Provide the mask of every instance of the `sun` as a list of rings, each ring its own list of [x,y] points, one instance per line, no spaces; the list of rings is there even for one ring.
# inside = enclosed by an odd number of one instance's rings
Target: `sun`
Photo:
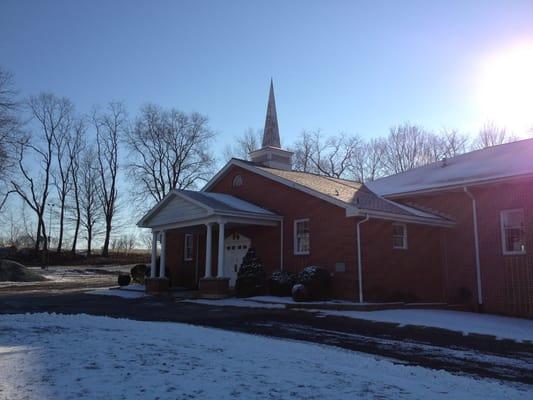
[[[520,135],[533,127],[533,41],[516,45],[492,55],[483,60],[478,79],[477,102],[481,116],[486,121],[492,121],[501,126],[509,129]]]

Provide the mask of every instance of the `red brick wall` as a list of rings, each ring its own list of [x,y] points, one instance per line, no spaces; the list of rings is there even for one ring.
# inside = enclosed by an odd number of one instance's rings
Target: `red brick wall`
[[[346,218],[344,209],[314,197],[238,167],[234,167],[212,188],[213,192],[228,193],[270,210],[284,217],[284,268],[295,273],[310,265],[326,267],[333,275],[333,297],[353,300],[358,299],[356,236],[356,218]],[[448,229],[408,224],[408,250],[392,249],[392,222],[372,219],[361,226],[364,292],[366,301],[395,301],[399,300],[426,301],[446,301],[444,254]],[[184,234],[187,230],[167,232],[167,265],[174,285],[192,287],[196,285],[198,277],[204,276],[205,244],[205,227],[195,231],[194,260],[190,262],[183,261]],[[236,231],[252,239],[252,243],[269,274],[280,268],[280,227],[241,226],[226,229],[227,236]],[[294,219],[310,218],[311,251],[309,256],[293,255],[293,235]],[[212,272],[216,275],[218,234],[215,229],[213,237]],[[231,187],[235,174],[240,174],[244,180],[243,186],[236,188]],[[335,263],[345,263],[346,272],[335,272]],[[198,274],[196,275],[196,259],[198,257]],[[195,235],[200,232],[199,241]]]
[[[374,302],[380,301],[435,302],[446,302],[445,281],[445,272],[443,263],[445,246],[445,234],[448,229],[414,224],[406,224],[407,234],[407,249],[394,249],[392,243],[392,225],[391,221],[371,220],[361,225],[361,244],[363,264],[363,290],[365,301]]]
[[[489,312],[533,317],[533,179],[524,179],[474,187],[469,189],[476,198],[477,205],[481,274],[484,309]],[[407,201],[442,211],[456,219],[457,227],[446,235],[447,251],[446,257],[447,291],[451,300],[458,300],[460,287],[466,287],[472,292],[471,304],[475,304],[477,300],[476,288],[474,242],[471,201],[463,191],[449,191],[405,198],[401,201]],[[500,211],[513,208],[524,208],[526,222],[526,255],[511,256],[503,254],[502,249],[500,223]]]
[[[357,286],[356,218],[346,218],[344,209],[294,189],[238,167],[234,167],[212,188],[213,192],[228,193],[270,210],[284,217],[284,265],[287,270],[296,272],[311,264],[327,268],[333,274],[333,292],[335,297],[354,300],[358,298]],[[392,250],[392,221],[371,220],[362,225],[362,233],[364,276],[364,289],[367,300],[380,301],[403,298],[425,301],[445,301],[443,257],[443,246],[444,236],[439,228],[410,224],[408,228],[409,246],[407,250]],[[279,269],[279,228],[246,227],[238,229],[240,233],[251,238],[254,246],[269,272]],[[309,256],[293,255],[293,221],[301,218],[310,218],[311,251]],[[233,179],[238,173],[244,178],[244,184],[236,188],[231,187]],[[335,263],[345,263],[346,272],[335,272]]]
[[[196,288],[196,257],[197,235],[193,234],[193,259],[189,261],[184,261],[184,234],[189,232],[188,231],[178,230],[169,230],[166,234],[167,249],[166,254],[166,269],[170,277],[172,287],[173,286],[180,286],[188,288]]]
[[[322,266],[334,274],[333,283],[333,292],[340,298],[355,299],[356,295],[355,277],[356,273],[355,220],[346,218],[344,209],[312,196],[238,167],[233,167],[224,177],[218,181],[211,191],[231,194],[274,212],[284,217],[283,225],[284,233],[284,268],[289,271],[296,272],[310,265]],[[252,245],[262,259],[269,273],[280,268],[280,227],[244,227],[237,230],[252,239]],[[293,255],[293,229],[294,219],[310,218],[311,248],[310,255]],[[243,176],[244,184],[236,188],[231,187],[235,174]],[[346,272],[335,272],[335,265],[338,261],[346,264]]]

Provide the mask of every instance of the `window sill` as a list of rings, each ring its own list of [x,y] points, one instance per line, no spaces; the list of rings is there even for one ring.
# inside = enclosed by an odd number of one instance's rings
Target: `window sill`
[[[306,256],[310,255],[310,252],[295,252],[294,255],[297,256]]]

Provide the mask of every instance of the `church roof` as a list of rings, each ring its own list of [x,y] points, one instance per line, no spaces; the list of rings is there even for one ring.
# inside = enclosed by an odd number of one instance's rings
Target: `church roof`
[[[152,228],[165,225],[184,223],[216,216],[255,219],[273,221],[277,221],[281,218],[272,212],[263,208],[228,194],[175,189],[170,192],[150,210],[149,210],[137,224],[140,227],[148,227]]]
[[[304,172],[289,170],[284,170],[266,167],[252,162],[236,159],[232,159],[201,191],[209,191],[211,186],[233,165],[241,167],[266,177],[334,204],[347,210],[347,216],[362,215],[368,214],[378,217],[395,220],[448,226],[453,225],[453,221],[432,213],[409,206],[403,205],[384,198],[371,191],[367,186],[359,182],[328,177]]]
[[[526,139],[520,141],[494,146],[460,155],[446,160],[433,163],[401,173],[382,178],[370,183],[369,187],[375,192],[384,196],[398,196],[432,190],[439,190],[468,185],[486,183],[492,181],[516,177],[533,175],[533,139]]]
[[[275,100],[273,82],[271,79],[269,96],[267,108],[267,112],[265,121],[265,125],[263,134],[262,147],[272,147],[281,148],[280,138]]]
[[[421,210],[396,203],[383,198],[371,191],[366,185],[359,182],[329,177],[305,172],[281,170],[260,166],[255,167],[266,172],[299,184],[306,187],[355,207],[361,210],[373,211],[397,214],[407,216],[414,216],[428,218],[436,220],[445,220],[441,217]]]

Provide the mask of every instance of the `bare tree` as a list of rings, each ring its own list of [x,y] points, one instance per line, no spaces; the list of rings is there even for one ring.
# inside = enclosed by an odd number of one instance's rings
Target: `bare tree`
[[[386,174],[393,174],[402,172],[439,160],[442,156],[439,145],[435,141],[435,135],[425,130],[419,126],[408,123],[392,127],[386,141],[387,145],[384,155],[384,166]]]
[[[72,112],[72,105],[68,99],[56,97],[52,94],[43,94],[29,99],[28,104],[32,117],[36,121],[40,132],[19,142],[17,152],[17,162],[21,176],[20,180],[11,180],[12,188],[35,213],[37,221],[37,231],[35,243],[36,251],[40,248],[42,240],[43,250],[48,250],[48,237],[46,233],[44,215],[50,190],[50,184],[54,151],[54,141],[57,134]]]
[[[80,165],[80,201],[81,217],[80,222],[85,231],[85,235],[87,242],[87,255],[92,254],[92,244],[97,232],[97,224],[101,217],[102,210],[99,198],[99,187],[98,183],[99,175],[99,169],[96,151],[91,146],[84,151]]]
[[[72,216],[71,218],[74,224],[74,230],[72,238],[71,251],[75,255],[78,240],[81,221],[81,203],[80,205],[81,187],[80,189],[82,179],[80,166],[81,162],[80,158],[85,148],[85,141],[84,139],[86,131],[85,121],[82,119],[77,119],[72,128],[72,135],[71,139],[67,144],[67,149],[71,172],[71,179],[72,187],[71,194],[72,200],[70,209]]]
[[[451,158],[464,153],[468,150],[469,144],[469,136],[462,134],[456,129],[449,129],[445,128],[440,131],[438,138],[439,145],[441,148],[440,153],[441,157]]]
[[[102,256],[108,256],[109,252],[109,244],[113,223],[113,219],[117,211],[118,197],[117,179],[119,168],[118,158],[119,146],[119,138],[126,132],[127,126],[127,117],[125,108],[123,103],[113,102],[109,104],[107,112],[102,113],[95,111],[93,114],[93,121],[96,132],[97,154],[99,178],[99,197],[105,219],[105,233],[102,251]]]
[[[486,122],[480,130],[476,139],[473,144],[473,149],[480,149],[506,143],[512,142],[518,140],[518,138],[512,135],[507,132],[506,128],[502,127],[498,127],[495,123],[491,122]]]
[[[114,238],[111,245],[114,252],[120,253],[121,251],[127,255],[134,249],[137,242],[137,235],[133,233],[122,235],[118,238]]]
[[[337,178],[345,177],[350,171],[356,153],[361,151],[362,143],[361,139],[356,136],[349,136],[342,134],[328,137],[324,139],[320,131],[319,130],[312,132],[302,131],[300,138],[296,143],[295,148],[295,169],[301,170],[305,172],[310,172]]]
[[[8,189],[9,175],[16,164],[16,157],[14,157],[17,142],[20,138],[21,132],[21,122],[18,113],[20,107],[20,103],[17,99],[18,93],[14,88],[13,77],[10,73],[0,68],[0,186],[0,211],[6,202],[9,195],[13,191]]]
[[[316,139],[316,135],[309,131],[301,131],[301,133],[299,138],[292,149],[294,153],[293,158],[293,169],[304,172],[316,172],[316,168],[311,160],[313,152],[316,147],[314,143]]]
[[[234,145],[230,145],[228,144],[224,150],[224,159],[229,160],[232,158],[237,158],[246,160],[250,160],[249,154],[253,151],[259,149],[261,146],[262,134],[263,134],[262,130],[255,130],[252,128],[248,128],[241,137],[237,138]]]
[[[209,150],[214,134],[208,126],[208,118],[198,113],[186,114],[175,109],[165,110],[155,105],[146,105],[142,110],[127,138],[127,143],[132,157],[128,167],[130,176],[135,183],[132,187],[134,196],[142,204],[141,208],[147,208],[150,204],[146,201],[147,197],[155,202],[159,201],[168,193],[175,188],[184,189],[195,187],[199,182],[205,182],[211,177],[215,161]]]
[[[70,115],[65,118],[64,123],[59,126],[53,138],[53,142],[55,157],[55,166],[52,171],[52,175],[53,183],[56,189],[59,207],[59,231],[57,239],[57,245],[56,249],[57,253],[61,253],[62,249],[65,224],[65,216],[68,196],[72,189],[72,170],[77,154],[73,154],[71,147],[75,144],[72,142],[76,139],[73,133],[77,121]]]
[[[350,166],[351,177],[361,182],[373,181],[383,175],[383,160],[386,149],[386,142],[382,139],[371,139],[369,142],[365,143],[356,151],[354,151],[352,160]]]

